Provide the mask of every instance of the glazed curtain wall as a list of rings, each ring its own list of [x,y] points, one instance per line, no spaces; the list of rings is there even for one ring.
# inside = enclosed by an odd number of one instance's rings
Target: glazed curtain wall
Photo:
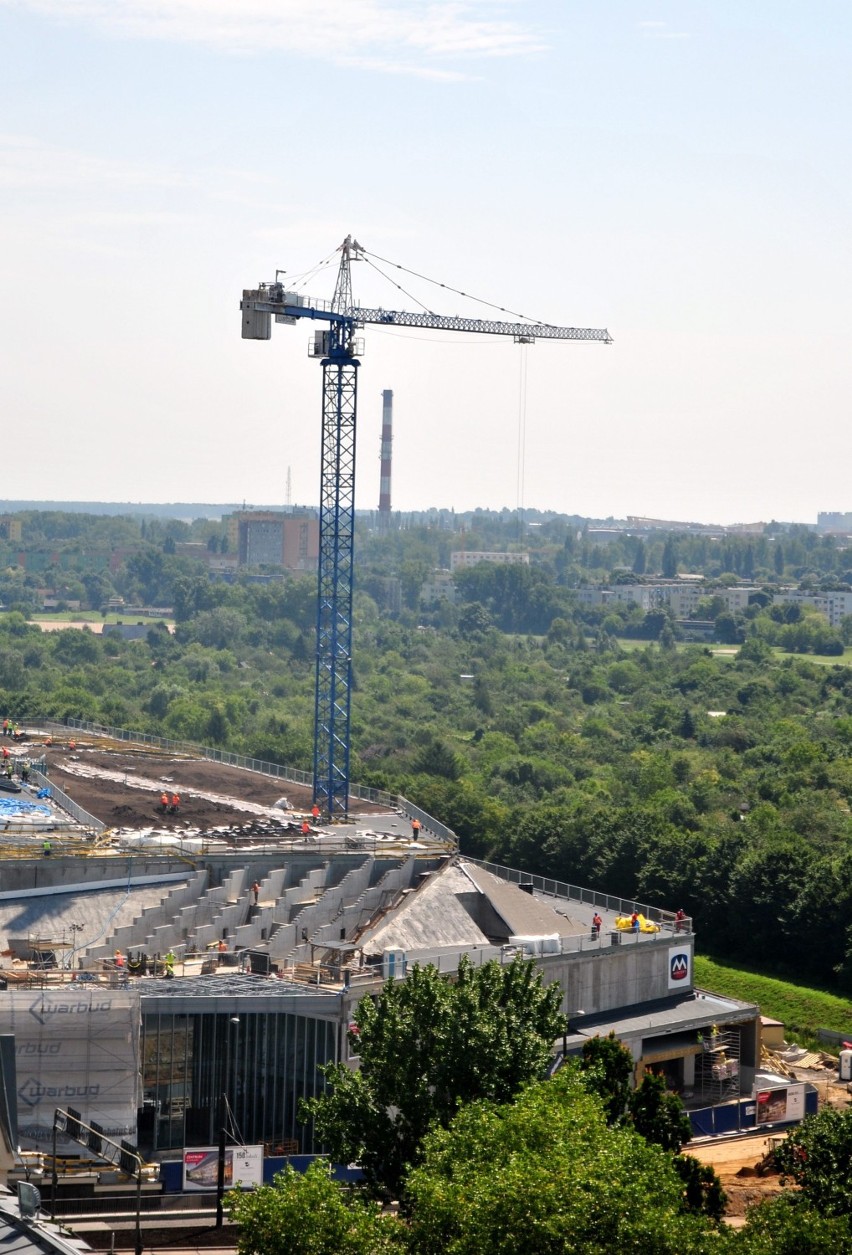
[[[269,1153],[309,1153],[320,1148],[314,1145],[313,1129],[298,1123],[298,1101],[321,1092],[325,1084],[318,1067],[337,1058],[337,1023],[293,1014],[256,1013],[240,1014],[143,1014],[141,1049],[143,1105],[139,1113],[139,1143],[147,1151],[217,1143],[220,1096],[226,1094],[240,1140],[248,1144],[266,1143]]]

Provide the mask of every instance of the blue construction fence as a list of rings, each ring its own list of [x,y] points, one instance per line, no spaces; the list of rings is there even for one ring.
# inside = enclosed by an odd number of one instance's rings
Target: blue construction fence
[[[693,1138],[734,1134],[738,1132],[762,1129],[769,1133],[781,1128],[787,1128],[799,1121],[779,1120],[771,1123],[757,1122],[757,1101],[753,1096],[734,1102],[688,1111]],[[805,1115],[816,1114],[818,1107],[818,1094],[816,1088],[809,1084],[805,1084]]]
[[[263,1161],[263,1181],[265,1185],[272,1184],[276,1175],[289,1165],[297,1171],[304,1172],[317,1159],[325,1159],[323,1155],[303,1155],[279,1156],[265,1157]],[[164,1194],[179,1194],[183,1192],[183,1160],[163,1161],[160,1166],[160,1177]],[[363,1176],[361,1169],[346,1165],[334,1165],[332,1177],[343,1183],[350,1183],[362,1180]]]

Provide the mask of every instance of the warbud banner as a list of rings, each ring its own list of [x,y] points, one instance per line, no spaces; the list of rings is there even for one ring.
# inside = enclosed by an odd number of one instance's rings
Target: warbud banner
[[[140,999],[138,993],[74,984],[40,990],[14,990],[0,993],[0,1034],[14,1034],[15,1041],[17,1106],[20,1142],[22,1149],[42,1149],[52,1141],[54,1110],[74,1108],[88,1125],[95,1121],[109,1139],[135,1141],[139,1090]],[[60,1133],[58,1143],[65,1151],[77,1145]]]

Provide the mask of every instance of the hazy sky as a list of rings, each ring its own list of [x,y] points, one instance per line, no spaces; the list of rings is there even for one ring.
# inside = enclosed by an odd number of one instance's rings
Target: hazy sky
[[[293,503],[318,503],[321,367],[306,356],[309,326],[276,327],[268,344],[240,340],[239,294],[282,268],[293,276],[331,258],[308,291],[331,297],[338,244],[350,232],[373,253],[447,284],[546,321],[610,329],[614,345],[542,342],[524,349],[507,339],[368,328],[359,388],[357,508],[377,506],[382,388],[395,394],[393,507],[536,507],[603,517],[633,513],[726,522],[773,518],[813,521],[819,509],[852,509],[850,450],[852,6],[842,0],[507,0],[0,0],[0,411],[4,441],[2,495],[6,498],[284,502],[289,467]],[[484,316],[489,312],[395,272],[409,297],[361,263],[353,268],[356,301]]]

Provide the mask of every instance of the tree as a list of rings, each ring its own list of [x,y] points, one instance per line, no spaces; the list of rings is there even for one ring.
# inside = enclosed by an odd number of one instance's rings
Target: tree
[[[613,1031],[606,1037],[597,1036],[589,1039],[583,1046],[580,1068],[583,1082],[588,1090],[599,1098],[602,1103],[609,1125],[619,1123],[623,1120],[631,1090],[630,1082],[633,1074],[634,1062],[631,1052],[619,1041]]]
[[[677,575],[678,561],[678,552],[676,544],[672,538],[668,537],[665,542],[662,555],[662,574],[664,578],[673,579]]]
[[[275,1177],[274,1184],[251,1191],[233,1191],[227,1199],[231,1220],[239,1226],[238,1255],[375,1255],[402,1249],[402,1223],[395,1217],[381,1215],[377,1206],[356,1194],[347,1197],[331,1176],[328,1163],[315,1160],[302,1175],[289,1166]]]
[[[705,1218],[687,1213],[682,1204],[682,1184],[669,1155],[628,1128],[609,1128],[598,1099],[588,1093],[575,1068],[568,1065],[552,1080],[530,1086],[511,1105],[476,1103],[462,1109],[448,1130],[436,1130],[425,1140],[423,1160],[408,1179],[411,1255],[519,1255],[570,1252],[574,1255],[597,1255],[601,1252],[646,1251],[659,1255],[701,1255],[728,1250],[726,1236],[713,1230]]]
[[[330,1091],[303,1106],[335,1160],[360,1163],[372,1192],[399,1197],[408,1167],[417,1161],[423,1136],[434,1126],[447,1126],[462,1103],[484,1098],[507,1102],[527,1083],[545,1074],[554,1038],[565,1028],[559,1009],[561,990],[557,983],[544,988],[542,973],[519,957],[505,967],[493,961],[475,969],[465,955],[459,966],[457,982],[451,984],[433,965],[413,967],[406,980],[386,984],[376,1000],[365,998],[358,1005],[348,1040],[360,1056],[360,1069],[354,1072],[341,1063],[325,1069]]]
[[[684,1188],[682,1200],[684,1208],[689,1211],[700,1213],[717,1222],[724,1218],[727,1201],[727,1196],[722,1186],[720,1178],[712,1166],[702,1163],[689,1154],[681,1154],[674,1157],[673,1164],[683,1183]]]
[[[852,1227],[848,1216],[825,1216],[804,1197],[789,1192],[749,1210],[745,1227],[740,1232],[740,1240],[735,1249],[742,1251],[742,1255],[852,1255]]]
[[[800,1188],[802,1193],[819,1212],[830,1216],[852,1215],[852,1111],[839,1111],[829,1106],[816,1114],[808,1116],[775,1151],[776,1162],[784,1175],[792,1179]]]
[[[647,1140],[658,1144],[665,1150],[677,1153],[691,1138],[691,1125],[681,1100],[677,1095],[668,1090],[663,1077],[647,1071],[639,1086],[629,1094],[627,1107],[632,1126]]]

